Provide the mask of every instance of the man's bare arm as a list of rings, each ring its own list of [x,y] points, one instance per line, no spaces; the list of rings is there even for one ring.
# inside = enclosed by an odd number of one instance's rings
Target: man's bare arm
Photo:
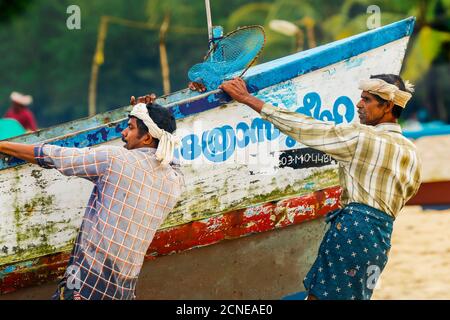
[[[239,102],[247,105],[260,114],[264,104],[263,101],[253,96],[249,93],[247,89],[246,84],[241,78],[234,78],[236,79],[226,81],[218,87],[223,90],[235,100]]]
[[[0,142],[0,153],[4,153],[9,155],[26,161],[37,165],[37,161],[35,160],[34,151],[34,145],[32,145],[2,141],[4,142]]]
[[[37,164],[34,154],[34,145],[30,145],[26,144],[16,143],[5,141],[0,141],[0,153],[3,153],[26,161],[35,164]],[[148,104],[153,103],[156,98],[156,94],[147,94],[146,96],[142,96],[137,99],[133,96],[131,97],[130,102],[131,105],[135,105],[137,103],[144,103]]]

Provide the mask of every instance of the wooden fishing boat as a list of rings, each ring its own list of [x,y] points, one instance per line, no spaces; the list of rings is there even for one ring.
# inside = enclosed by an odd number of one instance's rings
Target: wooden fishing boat
[[[440,125],[438,126],[414,131],[404,132],[405,136],[411,138],[414,142],[421,157],[422,168],[421,172],[422,183],[416,195],[408,201],[407,205],[419,205],[424,208],[441,209],[446,209],[450,208],[450,164],[448,160],[450,157],[450,125]]]
[[[233,101],[220,90],[202,93],[183,90],[160,98],[156,101],[170,109],[176,117],[182,144],[176,153],[181,162],[186,181],[186,188],[179,203],[160,228],[148,250],[146,261],[138,288],[138,298],[206,299],[211,298],[275,299],[301,290],[303,277],[313,261],[325,229],[324,215],[338,206],[340,192],[335,161],[328,156],[294,141],[265,121],[249,108]],[[63,273],[93,185],[84,179],[63,176],[55,170],[45,170],[13,158],[1,157],[0,162],[0,293],[4,294],[56,280]],[[414,23],[413,17],[341,40],[252,67],[244,76],[251,91],[265,101],[310,115],[318,119],[344,123],[359,121],[355,116],[356,104],[360,96],[357,84],[359,80],[380,73],[399,73]],[[121,145],[120,132],[126,127],[128,106],[17,137],[9,140],[27,143],[47,142],[67,147],[84,147],[105,144]],[[34,297],[47,298],[47,293]]]

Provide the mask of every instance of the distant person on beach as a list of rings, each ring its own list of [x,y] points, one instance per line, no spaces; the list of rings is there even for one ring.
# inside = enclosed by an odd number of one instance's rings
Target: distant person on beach
[[[24,95],[18,92],[12,92],[10,96],[11,101],[11,105],[5,114],[3,118],[11,118],[16,120],[28,131],[35,131],[38,129],[36,121],[34,116],[32,112],[29,107],[33,101],[32,96],[28,95]]]
[[[220,87],[236,101],[247,105],[260,114],[262,118],[272,123],[282,132],[303,144],[331,155],[339,164],[339,177],[342,190],[340,202],[341,208],[329,213],[326,220],[330,224],[320,246],[317,258],[304,280],[304,285],[308,293],[308,299],[370,299],[378,279],[386,264],[391,246],[391,237],[394,220],[407,201],[418,191],[421,181],[419,158],[414,144],[402,135],[401,128],[397,121],[411,96],[412,86],[397,75],[389,74],[381,74],[360,81],[361,99],[357,105],[360,123],[337,125],[271,105],[249,94],[245,82],[239,78],[224,82]],[[189,84],[190,89],[202,91],[198,84]]]
[[[122,132],[124,147],[112,146],[103,146],[92,148],[70,148],[47,144],[31,145],[0,141],[0,152],[8,154],[46,168],[53,168],[68,176],[78,176],[91,181],[94,185],[65,275],[52,298],[58,300],[135,299],[135,288],[147,250],[157,230],[168,214],[175,206],[181,194],[184,182],[183,177],[174,158],[174,150],[179,140],[173,134],[176,129],[175,119],[170,110],[154,103],[155,95],[148,95],[137,99],[131,98],[132,109],[128,116],[128,125]]]

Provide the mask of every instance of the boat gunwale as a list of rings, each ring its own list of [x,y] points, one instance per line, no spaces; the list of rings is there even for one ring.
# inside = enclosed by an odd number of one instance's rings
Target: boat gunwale
[[[257,65],[249,69],[245,78],[251,94],[263,89],[292,79],[307,73],[320,69],[338,62],[347,60],[355,56],[411,35],[415,21],[415,17],[410,17],[403,20],[378,28],[314,48]],[[194,92],[188,89],[184,89],[158,98],[155,102],[171,109],[174,117],[178,120],[218,107],[230,102],[231,98],[219,89],[203,93]],[[66,135],[50,136],[53,131],[61,131],[68,127],[77,127],[82,124],[89,123],[98,124],[102,119],[107,120],[107,116],[126,112],[131,106],[124,106],[89,117],[75,120],[31,133],[7,139],[4,141],[25,142],[37,144],[39,143],[61,141],[68,138],[88,132],[94,133],[98,130],[123,124],[127,117],[121,117],[93,127],[83,128]],[[0,171],[9,168],[24,164],[20,159],[9,158],[6,162],[5,157],[0,157]],[[88,146],[100,144],[120,137],[120,135],[112,135],[112,137],[98,143],[87,144]],[[185,95],[188,97],[173,101],[177,97]]]

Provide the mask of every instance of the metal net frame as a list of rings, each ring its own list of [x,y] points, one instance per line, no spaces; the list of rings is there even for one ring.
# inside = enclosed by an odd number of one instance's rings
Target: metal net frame
[[[252,25],[239,28],[227,34],[213,45],[204,58],[204,62],[194,65],[189,71],[188,76],[191,81],[198,82],[204,84],[208,90],[216,89],[222,82],[228,79],[232,76],[237,76],[242,77],[251,65],[254,64],[264,47],[266,38],[264,28],[258,25]]]

